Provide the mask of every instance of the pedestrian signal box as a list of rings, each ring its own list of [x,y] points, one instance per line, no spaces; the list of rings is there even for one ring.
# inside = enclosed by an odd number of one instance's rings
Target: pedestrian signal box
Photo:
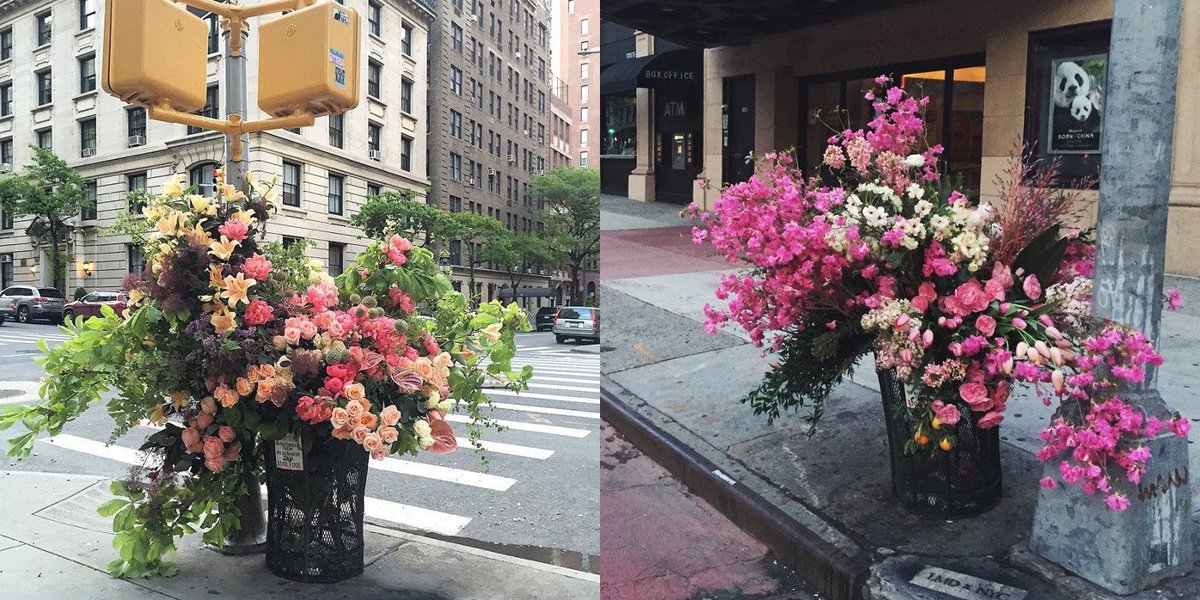
[[[306,111],[316,116],[341,113],[357,106],[359,99],[359,17],[354,10],[327,0],[260,24],[259,31],[258,106],[272,116],[284,116]]]
[[[191,112],[205,106],[208,31],[206,22],[168,0],[106,0],[102,73],[102,87],[108,93],[130,103],[151,107],[164,101],[180,112]]]

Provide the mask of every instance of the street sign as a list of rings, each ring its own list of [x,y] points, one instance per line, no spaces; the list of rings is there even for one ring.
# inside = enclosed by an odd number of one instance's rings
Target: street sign
[[[108,93],[130,103],[149,107],[166,101],[173,109],[183,112],[194,111],[206,105],[207,27],[205,21],[167,0],[106,0],[102,76],[102,87]]]
[[[260,25],[258,105],[262,110],[274,116],[283,116],[306,111],[315,116],[341,113],[357,106],[359,99],[359,17],[355,11],[337,3],[324,1]]]

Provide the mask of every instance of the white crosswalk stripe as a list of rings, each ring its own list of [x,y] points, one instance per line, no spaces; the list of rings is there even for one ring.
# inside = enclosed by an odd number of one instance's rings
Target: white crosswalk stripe
[[[576,403],[593,404],[599,405],[600,401],[598,396],[594,398],[585,398],[581,397],[529,392],[516,392],[505,389],[489,389],[484,392],[489,396],[495,395],[504,396],[512,396],[526,398],[546,400],[552,400]]]
[[[497,424],[513,430],[543,433],[561,436],[582,438],[590,434],[591,430],[564,427],[499,419],[491,419]],[[466,423],[470,422],[470,418],[464,415],[451,414],[444,418],[449,422]]]

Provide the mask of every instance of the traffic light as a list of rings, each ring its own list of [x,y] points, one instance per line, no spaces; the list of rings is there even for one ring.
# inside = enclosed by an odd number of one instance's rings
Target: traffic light
[[[314,115],[337,114],[356,107],[359,100],[359,17],[354,10],[327,0],[261,24],[259,28],[259,67],[258,106],[272,116],[283,116],[306,111]]]
[[[167,0],[106,0],[102,76],[102,87],[108,93],[130,103],[151,106],[166,100],[174,109],[184,112],[195,111],[205,105],[207,54],[207,25],[205,21]]]

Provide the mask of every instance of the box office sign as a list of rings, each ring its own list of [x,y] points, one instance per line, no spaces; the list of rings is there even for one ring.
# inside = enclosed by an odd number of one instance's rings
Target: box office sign
[[[1053,59],[1050,66],[1050,99],[1047,118],[1048,125],[1047,148],[1049,154],[1082,154],[1099,152],[1103,118],[1103,104],[1107,57],[1106,53]]]

